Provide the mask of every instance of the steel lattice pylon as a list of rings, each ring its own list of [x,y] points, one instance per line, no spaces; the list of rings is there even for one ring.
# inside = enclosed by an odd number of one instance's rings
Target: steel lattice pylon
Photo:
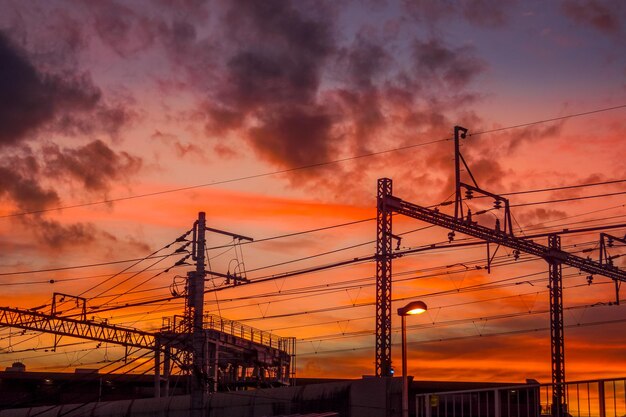
[[[392,212],[387,207],[386,201],[388,196],[392,196],[392,180],[387,178],[378,179],[377,210],[377,241],[376,264],[376,376],[387,377],[392,375],[391,367],[391,288],[392,264],[391,260],[392,250]]]
[[[565,416],[564,403],[564,393],[563,393],[565,378],[564,341],[563,318],[562,281],[562,264],[557,258],[545,257],[549,265],[550,318],[551,328],[551,355],[552,377],[552,405],[553,409],[552,414],[555,416]],[[555,251],[561,251],[561,238],[557,235],[550,235],[548,238],[548,247]]]

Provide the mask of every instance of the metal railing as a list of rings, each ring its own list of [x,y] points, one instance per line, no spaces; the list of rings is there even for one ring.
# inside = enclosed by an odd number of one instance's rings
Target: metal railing
[[[295,355],[295,342],[294,338],[287,338],[274,335],[272,333],[260,330],[236,321],[227,319],[217,315],[209,314],[204,314],[204,330],[214,330],[246,340],[283,351],[290,355]],[[178,333],[191,333],[191,328],[189,321],[185,316],[180,315],[176,315],[172,317],[164,317],[161,330]]]
[[[539,417],[543,416],[582,417],[626,417],[626,377],[612,379],[602,379],[571,382],[563,384],[564,389],[565,403],[562,411],[552,403],[552,384],[531,383],[513,386],[471,390],[420,394],[416,396],[416,417]]]
[[[209,314],[204,314],[204,330],[214,330],[252,342],[273,348],[285,353],[288,357],[283,358],[289,362],[288,372],[288,376],[291,381],[295,383],[296,371],[296,338],[292,337],[281,337],[272,334],[232,320],[226,319],[220,316]],[[184,315],[176,315],[171,317],[164,317],[161,331],[181,334],[184,333],[191,333],[191,328],[189,320]]]
[[[276,336],[271,333],[254,328],[233,320],[226,319],[220,316],[209,314],[204,315],[204,328],[210,330],[215,330],[247,340],[256,343],[283,351],[290,355],[295,353],[293,349],[294,344],[292,338],[287,338]]]

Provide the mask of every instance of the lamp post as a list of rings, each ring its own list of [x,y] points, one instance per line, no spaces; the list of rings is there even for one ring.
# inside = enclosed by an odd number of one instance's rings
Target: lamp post
[[[407,364],[407,353],[406,330],[406,315],[415,315],[420,314],[426,311],[427,307],[425,303],[421,301],[413,301],[403,307],[398,309],[398,314],[401,318],[402,351],[402,376],[403,380],[402,393],[402,417],[408,417],[409,413],[408,400],[408,387]]]

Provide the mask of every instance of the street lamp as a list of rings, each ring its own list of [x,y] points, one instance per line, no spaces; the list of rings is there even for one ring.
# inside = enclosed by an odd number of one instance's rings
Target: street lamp
[[[425,303],[421,301],[413,301],[403,307],[398,309],[398,314],[401,318],[402,349],[402,376],[403,380],[402,393],[402,417],[408,417],[409,413],[408,400],[408,387],[407,364],[407,353],[406,330],[406,315],[415,315],[423,313],[428,309]]]

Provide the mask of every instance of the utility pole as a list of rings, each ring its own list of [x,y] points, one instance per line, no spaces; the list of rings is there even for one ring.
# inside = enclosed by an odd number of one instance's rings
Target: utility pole
[[[456,231],[482,240],[487,243],[487,259],[488,271],[491,260],[489,244],[511,248],[516,260],[522,252],[545,259],[549,265],[550,310],[551,332],[551,357],[553,390],[552,394],[553,416],[565,417],[567,406],[564,393],[565,373],[563,317],[562,276],[562,264],[573,267],[590,274],[587,281],[591,282],[593,273],[615,280],[617,302],[619,303],[619,288],[622,282],[626,282],[626,271],[614,266],[612,261],[620,255],[610,256],[605,248],[611,247],[615,240],[626,244],[626,237],[620,238],[603,233],[601,237],[599,262],[577,256],[561,249],[560,235],[572,232],[571,230],[521,237],[515,236],[512,225],[512,216],[508,199],[500,195],[489,192],[479,187],[460,151],[460,139],[466,139],[468,130],[457,125],[454,129],[455,153],[455,202],[454,217],[440,212],[439,208],[431,209],[408,202],[392,195],[392,183],[390,179],[384,178],[379,180],[377,206],[378,210],[377,261],[377,283],[376,376],[389,376],[385,372],[390,361],[387,342],[390,329],[385,326],[389,323],[384,312],[391,300],[391,239],[397,237],[391,233],[391,216],[395,213],[400,214],[451,230],[448,235],[451,243]],[[476,194],[493,200],[493,208],[481,210],[472,213],[469,207],[466,212],[463,208],[464,200],[472,200]],[[475,216],[503,208],[503,225],[497,217],[494,228],[484,226],[473,220]],[[461,163],[473,184],[461,182]],[[548,236],[548,246],[536,243],[531,238]],[[622,225],[614,225],[606,228],[622,227]]]
[[[206,226],[206,216],[204,212],[199,212],[198,219],[193,226],[192,258],[195,262],[195,271],[189,272],[187,286],[188,290],[186,315],[191,324],[192,358],[192,385],[190,403],[191,417],[203,417],[205,409],[205,396],[209,390],[209,381],[212,379],[213,385],[210,390],[215,390],[217,385],[218,363],[218,348],[216,344],[209,345],[204,327],[204,297],[205,287],[204,283],[208,272],[213,275],[221,276],[236,285],[247,282],[244,269],[236,273],[220,274],[213,271],[207,271],[205,267],[206,231],[229,236],[238,241],[244,240],[253,242],[252,238]],[[211,379],[209,375],[209,360],[211,358],[213,374]],[[208,354],[209,350],[211,354],[210,358]]]
[[[190,406],[191,410],[191,417],[202,417],[204,414],[204,407],[205,395],[207,391],[206,352],[206,335],[203,328],[204,285],[205,273],[205,241],[206,219],[204,212],[199,212],[198,219],[194,225],[194,238],[192,256],[196,263],[196,271],[188,273],[189,281],[189,287],[188,302],[191,316],[188,318],[192,320],[192,344],[193,348],[192,367],[192,381],[191,402]]]
[[[392,180],[387,178],[378,179],[377,212],[377,241],[376,264],[376,377],[387,377],[392,376],[391,369],[391,302],[392,296],[391,292],[392,260],[392,211],[386,207],[386,197],[392,196]]]
[[[562,265],[558,257],[545,256],[549,266],[550,319],[551,329],[551,356],[552,378],[552,415],[558,417],[565,417],[566,408],[564,396],[565,370],[564,347],[563,312],[562,287]],[[561,252],[561,237],[555,234],[548,236],[548,247],[556,253]]]

